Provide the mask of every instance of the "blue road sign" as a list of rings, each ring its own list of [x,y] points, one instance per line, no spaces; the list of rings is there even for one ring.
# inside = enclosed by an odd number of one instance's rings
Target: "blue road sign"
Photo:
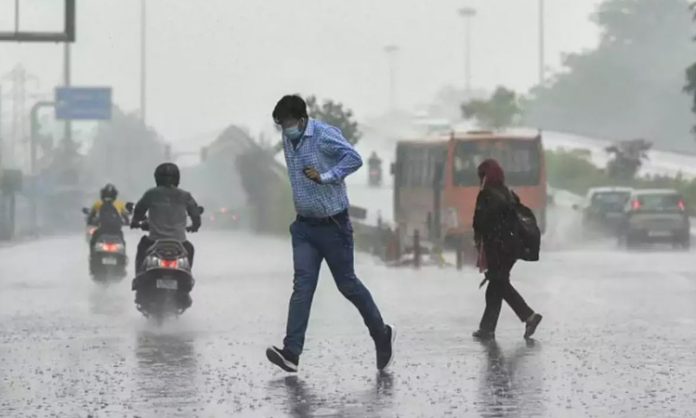
[[[57,119],[66,120],[106,120],[111,119],[112,103],[112,89],[109,87],[58,87],[55,91],[55,114]]]

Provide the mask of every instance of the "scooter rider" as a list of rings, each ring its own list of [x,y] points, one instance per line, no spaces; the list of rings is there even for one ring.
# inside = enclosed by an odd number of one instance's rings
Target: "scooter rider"
[[[140,271],[148,250],[157,240],[170,239],[180,241],[188,252],[190,264],[193,265],[194,247],[186,238],[187,226],[187,215],[191,218],[192,224],[188,231],[197,232],[201,225],[201,214],[197,203],[190,193],[178,188],[180,180],[180,173],[177,164],[167,162],[159,165],[154,172],[156,186],[145,193],[135,206],[132,219],[131,228],[139,228],[142,221],[146,220],[146,214],[149,227],[149,235],[142,237],[138,245],[136,260],[136,272]]]
[[[87,217],[87,225],[95,226],[97,228],[92,235],[89,248],[93,249],[95,243],[101,235],[106,234],[119,235],[123,240],[122,226],[129,224],[129,215],[124,203],[117,199],[118,195],[118,191],[114,185],[109,183],[104,186],[100,191],[100,200],[94,203]]]
[[[375,151],[373,151],[370,156],[368,160],[368,169],[369,183],[372,185],[379,185],[382,180],[382,161]]]
[[[118,189],[112,184],[108,182],[100,191],[100,199],[93,204],[87,218],[87,225],[99,226],[99,212],[105,203],[112,203],[122,217],[126,225],[128,224],[128,213],[125,206],[125,203],[117,199],[118,195]]]
[[[373,151],[370,156],[368,160],[368,167],[371,171],[371,169],[376,169],[381,171],[381,167],[382,161],[381,159],[375,151]]]

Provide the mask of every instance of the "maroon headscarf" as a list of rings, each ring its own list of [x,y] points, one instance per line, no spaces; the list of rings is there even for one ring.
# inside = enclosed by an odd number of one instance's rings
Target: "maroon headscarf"
[[[478,170],[478,175],[481,183],[483,187],[490,186],[501,186],[505,184],[505,177],[504,172],[502,168],[498,162],[494,159],[486,159],[479,165]]]

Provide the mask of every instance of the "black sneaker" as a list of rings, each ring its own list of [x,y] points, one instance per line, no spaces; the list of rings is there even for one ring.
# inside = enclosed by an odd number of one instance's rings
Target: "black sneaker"
[[[392,363],[394,358],[393,347],[397,335],[396,330],[392,325],[385,325],[385,333],[381,341],[376,342],[377,366],[378,370],[383,371],[387,369]]]
[[[286,371],[293,373],[297,372],[298,368],[299,360],[299,356],[295,355],[291,353],[285,349],[280,349],[274,346],[271,346],[266,351],[266,355],[269,361],[274,364]]]
[[[491,331],[488,331],[480,329],[472,333],[473,337],[482,341],[492,340],[495,339],[495,333]]]
[[[541,314],[534,313],[530,317],[526,322],[526,327],[524,337],[526,339],[528,339],[535,333],[536,329],[543,318]]]

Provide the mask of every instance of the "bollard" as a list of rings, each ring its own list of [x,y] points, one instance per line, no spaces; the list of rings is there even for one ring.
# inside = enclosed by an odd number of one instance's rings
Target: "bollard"
[[[426,220],[427,230],[427,236],[429,240],[433,240],[434,236],[433,220],[432,213],[428,212]]]
[[[415,230],[414,234],[413,251],[414,262],[414,266],[416,269],[420,268],[421,264],[421,254],[420,239],[420,235],[419,230]]]
[[[464,240],[463,239],[459,239],[457,240],[456,249],[456,266],[457,270],[462,270],[463,268],[463,244]]]
[[[402,256],[401,245],[401,231],[399,227],[397,227],[393,236],[395,248],[395,259],[396,261],[400,261]]]

